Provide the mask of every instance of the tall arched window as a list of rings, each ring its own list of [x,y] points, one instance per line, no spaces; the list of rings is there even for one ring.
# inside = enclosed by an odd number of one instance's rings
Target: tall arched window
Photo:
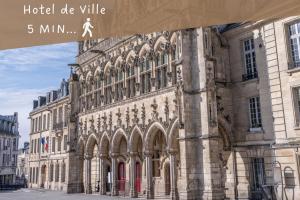
[[[122,92],[123,84],[123,71],[121,67],[119,66],[121,65],[117,65],[116,70],[117,68],[117,71],[115,79],[115,93],[116,101],[121,101],[123,98],[123,90]]]
[[[93,92],[92,90],[93,86],[93,82],[92,77],[89,77],[87,80],[87,84],[86,89],[87,93],[86,94],[86,109],[89,110],[92,108],[93,102],[92,94]]]
[[[139,64],[140,68],[140,78],[141,94],[147,93],[151,91],[151,79],[152,63],[150,59],[146,57],[144,57]]]
[[[126,77],[127,91],[127,95],[126,93],[127,98],[129,98],[135,96],[136,91],[135,88],[136,79],[135,78],[135,69],[134,65],[131,65],[127,67],[126,72]]]
[[[167,86],[167,70],[168,58],[168,54],[165,52],[160,52],[156,57],[156,67],[155,71],[156,75],[156,89],[158,89],[158,90]]]
[[[112,103],[112,71],[110,70],[105,73],[104,86],[104,103],[107,104]]]
[[[101,106],[101,102],[102,88],[102,81],[99,73],[98,72],[95,78],[95,99],[94,103],[95,101],[95,106],[97,107]]]

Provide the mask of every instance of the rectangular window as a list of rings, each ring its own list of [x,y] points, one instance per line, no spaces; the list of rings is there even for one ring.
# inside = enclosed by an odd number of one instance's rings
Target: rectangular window
[[[47,130],[49,130],[50,124],[50,114],[48,112],[47,119]]]
[[[253,97],[249,99],[249,105],[250,123],[250,131],[260,131],[262,126],[261,113],[260,102],[260,98],[258,97]]]
[[[290,49],[290,53],[292,60],[292,64],[288,67],[291,68],[300,67],[300,22],[299,22],[289,25],[288,29],[289,33]]]
[[[46,115],[43,115],[43,124],[42,129],[45,130],[46,130]]]
[[[256,57],[255,50],[254,39],[252,38],[250,38],[243,41],[243,49],[244,57],[245,75],[244,73],[242,77],[243,81],[244,81],[257,78],[258,77],[256,63]]]
[[[66,152],[67,148],[67,141],[68,143],[67,139],[67,135],[64,135],[64,149]]]
[[[61,139],[62,141],[61,137],[58,137],[57,142],[58,140],[58,150],[60,153],[61,149]]]
[[[265,171],[264,158],[251,158],[251,164],[250,168],[251,180],[251,190],[254,191],[259,191],[262,189],[262,185],[266,184],[265,183]]]
[[[55,152],[55,138],[52,138],[52,152]]]
[[[293,90],[294,100],[295,120],[296,118],[296,126],[299,126],[300,124],[300,87],[295,88]]]

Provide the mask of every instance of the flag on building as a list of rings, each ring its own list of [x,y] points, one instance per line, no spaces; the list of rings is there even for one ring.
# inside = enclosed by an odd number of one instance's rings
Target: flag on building
[[[44,150],[48,151],[48,143],[45,139],[45,137],[44,137],[42,138],[41,139],[41,143],[43,146]]]

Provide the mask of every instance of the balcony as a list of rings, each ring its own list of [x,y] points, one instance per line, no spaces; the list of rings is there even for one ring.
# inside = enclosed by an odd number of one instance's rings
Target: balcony
[[[252,73],[243,74],[242,77],[242,81],[248,81],[249,80],[258,78],[258,73],[256,72],[254,72]]]

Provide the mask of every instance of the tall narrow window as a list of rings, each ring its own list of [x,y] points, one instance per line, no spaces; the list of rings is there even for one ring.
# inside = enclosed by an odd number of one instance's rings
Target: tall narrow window
[[[58,142],[57,147],[59,153],[61,150],[61,144],[62,138],[60,137],[58,137],[57,142],[58,140],[57,144]]]
[[[251,190],[254,191],[258,191],[262,189],[262,187],[265,183],[265,173],[264,158],[252,158],[251,161],[250,171],[251,177]]]
[[[123,90],[122,92],[123,84],[123,71],[120,66],[121,65],[117,65],[117,73],[115,77],[115,84],[116,86],[115,91],[115,95],[116,101],[119,101],[123,99]]]
[[[253,97],[249,99],[249,104],[250,122],[250,132],[251,130],[255,131],[257,128],[257,130],[261,130],[262,124],[261,116],[260,99],[259,97]]]
[[[64,135],[64,151],[68,150],[67,149],[67,148],[68,138],[67,140],[68,136],[66,135]]]
[[[105,75],[104,86],[104,92],[105,104],[109,104],[112,103],[112,71],[108,71],[108,73],[107,71]]]
[[[55,138],[53,136],[52,141],[52,151],[54,154],[55,150]]]
[[[101,74],[97,74],[96,78],[96,82],[95,97],[95,101],[96,107],[97,107],[101,106],[101,102],[102,88],[102,81],[100,75]]]
[[[129,98],[135,96],[136,91],[135,88],[136,79],[135,78],[135,69],[134,65],[130,66],[129,66],[126,71],[126,82],[127,86],[126,84],[127,90],[127,98]]]
[[[300,67],[300,21],[289,26],[289,32],[291,52],[292,61],[292,65],[288,66],[291,68]]]
[[[168,54],[165,52],[161,52],[161,53],[157,55],[156,60],[156,71],[155,69],[156,75],[156,89],[160,89],[166,87],[167,85],[167,72]]]
[[[147,93],[151,91],[151,76],[152,66],[152,62],[149,58],[145,57],[139,64],[140,68],[140,76],[141,90],[141,94]]]
[[[244,81],[256,78],[258,77],[256,63],[256,58],[255,51],[254,40],[253,38],[249,38],[251,39],[244,40],[243,43],[244,60],[245,66],[245,73],[242,78],[243,78],[243,82]]]
[[[296,126],[299,126],[300,124],[300,87],[295,88],[293,90],[294,100],[295,120],[296,118]]]

